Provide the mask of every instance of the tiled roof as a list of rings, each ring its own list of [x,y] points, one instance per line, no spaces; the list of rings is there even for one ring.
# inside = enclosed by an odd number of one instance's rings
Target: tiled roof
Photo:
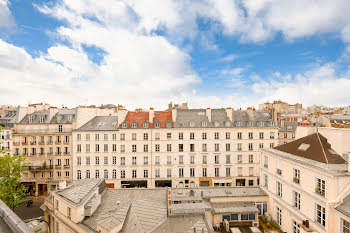
[[[97,116],[76,130],[77,131],[108,131],[117,130],[118,126],[118,117],[116,116]]]
[[[319,133],[315,133],[293,141],[292,142],[275,147],[274,149],[295,155],[323,163],[330,164],[343,164],[347,162],[332,149],[330,144],[326,141],[328,140]]]
[[[125,122],[127,122],[127,127],[123,127],[121,123],[118,128],[133,128],[132,124],[136,122],[138,126],[134,128],[144,128],[142,123],[148,122],[148,128],[155,128],[155,123],[158,122],[160,123],[160,128],[171,127],[173,126],[171,121],[172,119],[172,112],[166,111],[155,111],[154,114],[153,123],[150,123],[149,114],[149,112],[131,112],[129,111],[124,121]]]

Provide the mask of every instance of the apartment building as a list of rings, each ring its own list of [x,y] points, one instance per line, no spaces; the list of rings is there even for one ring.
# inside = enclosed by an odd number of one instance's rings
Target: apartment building
[[[295,140],[296,131],[297,125],[298,127],[298,122],[287,122],[283,120],[283,121],[278,122],[279,127],[278,140],[278,145],[280,145],[288,143],[294,140]]]
[[[344,158],[335,152],[322,134],[315,133],[296,140],[287,144],[281,145],[274,148],[262,149],[261,158],[261,188],[269,195],[268,212],[277,222],[283,231],[295,233],[304,232],[316,232],[323,233],[348,232],[348,230],[340,230],[340,226],[341,220],[339,210],[342,205],[346,207],[349,203],[344,202],[344,197],[349,194],[350,178],[349,165]],[[348,222],[343,222],[343,226],[348,227]]]
[[[263,104],[259,104],[259,110],[270,110],[274,109],[276,112],[281,113],[292,114],[296,114],[301,113],[302,109],[302,104],[297,103],[293,105],[280,101],[273,101],[273,103],[271,103],[267,102]]]
[[[178,187],[229,186],[257,186],[259,182],[259,149],[273,147],[278,144],[278,127],[273,123],[271,114],[267,111],[234,111],[230,108],[224,109],[178,109],[174,108],[170,111],[156,111],[152,108],[148,111],[129,111],[124,119],[109,117],[97,117],[73,132],[73,180],[88,178],[105,178],[108,186],[117,188],[124,187]]]
[[[13,141],[12,154],[17,155],[21,154],[25,156],[29,165],[23,174],[22,179],[22,183],[26,185],[31,195],[46,195],[57,188],[58,183],[61,181],[71,182],[72,178],[72,131],[88,121],[98,114],[106,115],[117,114],[113,109],[101,109],[89,107],[80,107],[72,109],[58,109],[52,107],[48,109],[28,114],[17,124],[15,124],[13,132]]]

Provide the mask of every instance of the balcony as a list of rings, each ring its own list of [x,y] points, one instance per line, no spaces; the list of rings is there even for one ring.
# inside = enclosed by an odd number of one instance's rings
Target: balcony
[[[42,141],[38,143],[40,145],[44,145],[45,143],[46,142]]]
[[[31,156],[36,156],[36,153],[30,153]]]
[[[44,166],[30,166],[26,167],[26,170],[36,171],[41,170],[52,170],[53,168],[53,166],[51,165],[48,165]]]
[[[282,175],[282,170],[281,169],[277,169],[276,172],[276,174]]]
[[[64,165],[64,168],[70,168],[70,165]]]
[[[44,153],[38,153],[39,156],[44,156],[46,154]]]
[[[300,183],[300,179],[296,177],[294,177],[293,179],[293,183],[294,182],[298,184]]]
[[[60,165],[55,165],[56,170],[57,169],[61,169],[62,166]]]
[[[61,145],[62,142],[60,141],[55,141],[56,146],[57,145]]]
[[[67,142],[68,141],[64,141],[63,144],[68,145],[69,143],[69,141]]]
[[[242,160],[238,160],[237,162],[238,164],[242,164]]]
[[[53,141],[47,141],[46,144],[48,145],[52,145],[53,143]]]
[[[19,146],[20,144],[20,142],[13,142],[14,147],[15,146]]]
[[[34,142],[30,142],[30,145],[36,145],[38,143]]]
[[[53,156],[53,153],[49,152],[48,154],[47,152],[47,156]]]
[[[56,152],[55,154],[56,156],[60,156],[61,154],[61,152]]]
[[[70,155],[70,152],[65,152],[62,154],[66,155]]]
[[[317,187],[315,190],[315,194],[316,193],[324,197],[325,195],[325,191],[321,189],[319,188],[321,187]]]
[[[17,129],[12,133],[15,134],[39,134],[56,133],[68,133],[72,132],[72,129],[57,129],[59,128],[53,129],[34,129],[36,128],[28,130]]]
[[[27,146],[28,144],[28,142],[22,142],[23,147],[24,146]]]

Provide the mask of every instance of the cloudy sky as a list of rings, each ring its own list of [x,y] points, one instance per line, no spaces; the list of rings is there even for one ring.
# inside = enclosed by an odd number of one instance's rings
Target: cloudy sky
[[[154,107],[163,109],[171,101],[179,103],[188,102],[191,107],[239,107],[256,106],[261,102],[279,99],[292,103],[301,102],[306,105],[319,104],[344,106],[350,104],[350,5],[348,0],[193,0],[62,0],[55,1],[31,0],[0,0],[0,104],[22,104],[45,102],[58,106],[69,106],[106,103],[123,104],[129,109]]]

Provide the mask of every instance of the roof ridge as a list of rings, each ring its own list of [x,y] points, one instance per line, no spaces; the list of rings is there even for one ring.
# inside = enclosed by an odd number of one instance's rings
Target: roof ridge
[[[320,136],[319,138],[319,133],[316,133],[318,139],[322,149],[323,154],[327,162],[328,165],[329,162],[327,156],[324,149],[323,144],[321,141]]]

